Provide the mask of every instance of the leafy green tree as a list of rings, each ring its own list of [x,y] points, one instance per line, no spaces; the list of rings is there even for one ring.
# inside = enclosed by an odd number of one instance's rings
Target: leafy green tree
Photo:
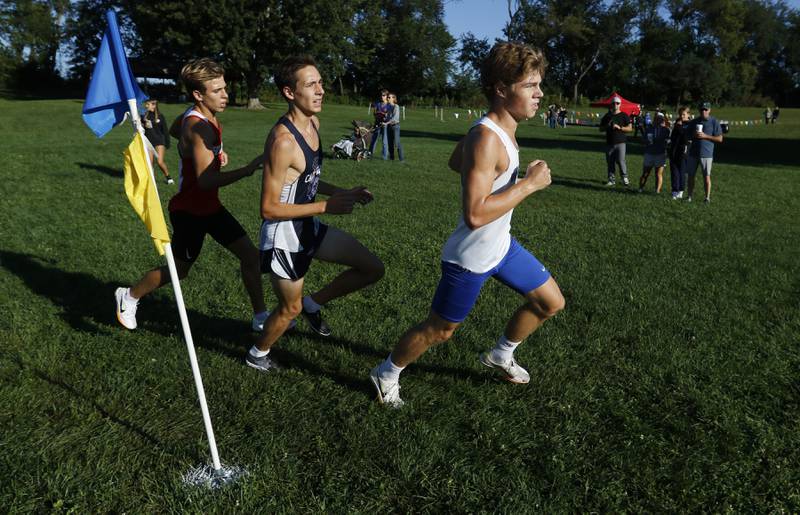
[[[17,0],[15,1],[0,1],[0,39],[3,43],[6,66],[10,68],[14,67],[31,79],[46,80],[57,76],[57,54],[63,39],[64,25],[69,4],[68,0]]]

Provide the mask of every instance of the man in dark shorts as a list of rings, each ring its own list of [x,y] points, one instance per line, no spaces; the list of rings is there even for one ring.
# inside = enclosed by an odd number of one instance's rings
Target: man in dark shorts
[[[276,85],[290,107],[270,132],[265,143],[265,157],[261,203],[262,225],[260,239],[261,271],[269,274],[271,283],[278,300],[278,306],[266,320],[261,338],[248,352],[245,364],[265,373],[278,367],[269,355],[271,347],[301,313],[315,332],[323,336],[331,335],[331,330],[322,318],[321,307],[331,301],[376,282],[384,275],[384,264],[354,237],[317,219],[318,214],[350,214],[356,203],[365,204],[372,200],[372,194],[363,186],[345,190],[321,181],[322,151],[317,114],[321,111],[324,92],[321,77],[311,57],[290,57],[283,62],[274,77]],[[314,294],[303,297],[304,277],[313,259],[344,265],[348,268]],[[328,196],[327,200],[316,201],[316,193]]]
[[[212,60],[204,58],[188,62],[181,71],[181,77],[188,93],[194,98],[194,105],[182,116],[178,148],[181,159],[179,192],[169,202],[169,213],[173,229],[172,246],[179,279],[185,278],[201,251],[205,235],[210,235],[239,259],[243,282],[253,308],[253,327],[259,329],[267,315],[264,304],[263,293],[258,263],[258,252],[240,224],[222,205],[218,196],[218,189],[253,174],[263,161],[263,156],[259,156],[244,167],[225,173],[220,172],[222,149],[222,128],[215,116],[226,108],[228,98],[223,68]],[[119,287],[115,293],[117,320],[126,328],[132,330],[137,328],[136,311],[139,300],[156,289],[170,282],[169,269],[165,266],[149,270],[139,282],[129,288]]]

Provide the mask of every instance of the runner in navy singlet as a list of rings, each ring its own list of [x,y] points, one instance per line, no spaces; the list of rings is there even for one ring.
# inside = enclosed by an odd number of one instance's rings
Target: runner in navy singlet
[[[356,204],[366,204],[372,200],[372,194],[363,186],[345,190],[320,180],[322,168],[322,145],[319,134],[319,121],[316,115],[321,111],[324,92],[320,75],[313,60],[308,57],[290,57],[283,62],[274,77],[277,87],[290,106],[288,111],[271,130],[265,144],[265,159],[261,203],[262,225],[260,239],[262,273],[268,274],[279,304],[266,320],[261,338],[250,350],[246,358],[247,365],[265,372],[277,367],[268,355],[271,347],[301,313],[314,331],[323,336],[330,336],[330,329],[322,318],[321,307],[331,301],[376,282],[384,275],[383,263],[353,236],[319,221],[315,216],[325,214],[350,214]],[[311,295],[303,297],[304,278],[313,258],[349,267],[330,283]],[[326,200],[316,200],[317,193],[328,196]]]

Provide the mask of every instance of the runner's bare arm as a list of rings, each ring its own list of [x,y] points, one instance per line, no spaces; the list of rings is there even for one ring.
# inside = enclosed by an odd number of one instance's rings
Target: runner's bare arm
[[[477,229],[499,218],[522,202],[529,195],[548,186],[550,182],[549,167],[542,161],[535,161],[528,166],[525,177],[519,180],[512,186],[497,194],[492,194],[492,185],[499,171],[503,171],[508,164],[504,147],[499,137],[488,129],[477,128],[466,135],[462,166],[462,203],[464,221],[470,229]]]
[[[464,140],[466,139],[466,136],[457,143],[457,144],[450,157],[448,165],[450,169],[460,174],[461,173],[461,169]]]
[[[216,140],[216,136],[212,128],[198,120],[188,120],[185,125],[184,130],[187,134],[187,138],[191,147],[191,154],[194,160],[198,184],[201,189],[210,189],[223,187],[253,174],[263,160],[263,156],[258,156],[247,165],[241,168],[224,173],[220,173],[220,160],[216,159],[212,150]]]
[[[365,205],[374,199],[374,198],[371,192],[364,186],[359,186],[349,189],[341,188],[320,180],[318,187],[318,192],[321,194],[331,196],[345,193],[355,195],[355,201]]]
[[[176,139],[180,139],[181,135],[182,122],[183,118],[183,113],[176,118],[171,125],[169,131],[170,136]]]

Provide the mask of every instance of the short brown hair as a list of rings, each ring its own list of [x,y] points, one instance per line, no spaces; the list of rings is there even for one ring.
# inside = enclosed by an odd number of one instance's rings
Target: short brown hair
[[[686,106],[680,106],[678,110],[678,117],[680,117],[683,113],[688,111],[690,109]]]
[[[483,62],[480,71],[481,87],[484,94],[490,102],[495,96],[495,87],[499,83],[510,85],[532,72],[537,72],[542,76],[548,64],[543,53],[539,50],[523,44],[514,42],[501,42],[494,45]]]
[[[204,83],[211,80],[224,76],[224,68],[217,62],[209,58],[200,58],[188,62],[181,70],[181,79],[188,94],[190,95],[196,90],[204,94],[205,90]]]
[[[274,74],[273,78],[275,85],[283,97],[283,87],[289,87],[293,90],[296,85],[297,80],[295,75],[297,71],[308,66],[318,67],[315,61],[312,57],[305,55],[287,57],[280,65]]]

